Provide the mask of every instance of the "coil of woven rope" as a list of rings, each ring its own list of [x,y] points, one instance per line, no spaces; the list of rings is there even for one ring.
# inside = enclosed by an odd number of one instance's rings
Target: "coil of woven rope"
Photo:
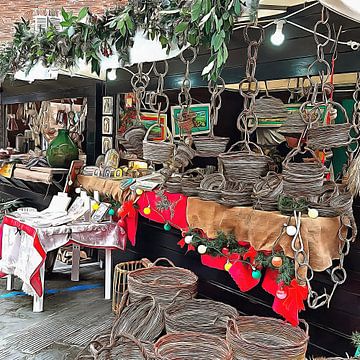
[[[185,332],[183,333],[176,333],[165,335],[156,342],[154,347],[156,359],[163,360],[211,360],[232,360],[233,358],[232,352],[227,342],[223,339],[217,336],[195,332]]]
[[[197,196],[198,194],[198,189],[200,186],[200,184],[204,177],[203,173],[204,169],[197,168],[195,169],[191,169],[182,174],[181,179],[181,191],[184,195],[189,196]]]
[[[254,184],[252,197],[253,199],[254,208],[266,211],[276,211],[278,208],[278,201],[279,197],[283,191],[283,183],[282,176],[274,172],[270,172],[264,177],[262,177]]]

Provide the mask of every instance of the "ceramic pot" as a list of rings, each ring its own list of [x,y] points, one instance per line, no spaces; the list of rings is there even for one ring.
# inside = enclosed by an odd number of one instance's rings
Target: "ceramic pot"
[[[46,153],[48,163],[51,167],[62,168],[70,168],[71,162],[74,160],[78,159],[79,151],[77,147],[71,139],[69,135],[69,131],[65,129],[59,129],[57,137],[50,143]]]

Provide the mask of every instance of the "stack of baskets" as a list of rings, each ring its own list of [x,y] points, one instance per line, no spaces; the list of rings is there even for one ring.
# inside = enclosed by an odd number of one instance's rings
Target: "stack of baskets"
[[[164,259],[160,259],[149,267],[137,269],[128,274],[129,294],[125,293],[118,308],[117,317],[110,334],[97,335],[84,350],[78,355],[77,359],[88,360],[92,359],[161,360],[231,360],[235,359],[248,360],[275,359],[304,359],[308,338],[307,333],[280,320],[267,318],[239,316],[236,309],[228,305],[210,300],[193,299],[197,292],[197,277],[191,271],[176,267],[170,262],[171,267],[156,266],[157,262]]]
[[[223,205],[228,206],[247,206],[252,205],[252,186],[248,186],[246,183],[226,181],[221,190],[221,197],[218,202]]]
[[[145,136],[146,132],[146,130],[144,126],[133,126],[126,130],[125,134],[119,139],[120,143],[128,152],[136,154],[139,158],[142,158],[143,154],[143,140]]]
[[[176,168],[184,168],[188,166],[195,155],[195,150],[194,150],[188,145],[183,142],[178,142],[174,158],[174,164]]]

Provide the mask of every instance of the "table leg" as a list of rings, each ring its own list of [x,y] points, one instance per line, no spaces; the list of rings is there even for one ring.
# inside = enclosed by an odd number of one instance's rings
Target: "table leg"
[[[10,274],[11,275],[7,275],[7,281],[6,290],[10,291],[14,289],[14,275]]]
[[[111,299],[111,293],[112,283],[111,285],[112,275],[112,250],[110,249],[105,249],[105,299],[107,299],[107,300]]]
[[[72,247],[72,264],[71,277],[71,281],[79,281],[79,277],[80,259],[80,246],[75,244],[73,244]]]
[[[42,294],[43,294],[40,298],[35,292],[34,296],[33,303],[33,312],[41,312],[43,311],[44,293],[45,289],[44,285],[45,277],[45,263],[41,266],[40,271],[40,276],[42,287]]]

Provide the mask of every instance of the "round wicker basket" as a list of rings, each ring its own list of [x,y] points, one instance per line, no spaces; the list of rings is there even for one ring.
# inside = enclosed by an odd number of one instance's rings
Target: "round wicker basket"
[[[230,318],[236,318],[238,314],[237,310],[231,306],[223,303],[210,300],[197,299],[193,299],[183,302],[176,302],[165,311],[165,321],[167,334],[168,333],[192,331],[220,336],[225,338],[226,334],[227,323]]]
[[[151,296],[154,297],[155,301],[165,307],[171,304],[175,298],[184,299],[191,299],[197,294],[198,278],[194,273],[189,270],[177,267],[169,260],[161,258],[155,261],[152,266],[144,269],[136,270],[128,274],[128,287],[130,295],[130,301],[132,302],[147,296]],[[172,267],[154,266],[161,260],[166,260]]]
[[[173,138],[170,131],[168,127],[162,124],[154,123],[147,131],[145,137],[143,141],[143,158],[158,164],[162,164],[168,161],[173,158],[174,154],[175,146],[173,142]],[[168,141],[152,141],[148,140],[151,130],[158,126],[164,126],[166,131],[166,137]]]
[[[209,136],[193,136],[193,140],[196,150],[197,156],[204,157],[217,157],[219,154],[224,152],[229,141],[229,138],[225,137]]]
[[[239,360],[265,360],[274,359],[301,360],[305,359],[306,352],[309,338],[308,333],[308,326],[306,322],[302,321],[306,327],[306,332],[298,327],[294,327],[284,321],[272,318],[252,316],[241,316],[234,320],[229,320],[226,338],[234,352],[234,359]]]
[[[167,360],[232,360],[233,358],[232,352],[227,342],[223,339],[217,336],[193,332],[186,332],[182,333],[176,333],[165,335],[156,342],[154,347],[156,359]]]
[[[262,149],[256,144],[239,141],[231,146],[227,152],[219,155],[219,161],[223,168],[225,178],[230,181],[235,182],[240,182],[253,183],[260,177],[266,175],[269,169],[269,165],[273,162],[271,158],[263,154]],[[235,147],[240,145],[245,146],[248,150],[233,151]],[[250,145],[252,145],[258,149],[258,153],[251,150]]]

